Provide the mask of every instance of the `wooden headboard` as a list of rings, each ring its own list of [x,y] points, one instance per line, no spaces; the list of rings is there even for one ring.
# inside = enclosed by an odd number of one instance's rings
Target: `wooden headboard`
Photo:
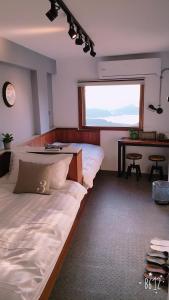
[[[35,146],[44,146],[44,145],[49,143],[53,143],[56,141],[64,142],[69,143],[73,142],[76,143],[87,143],[96,145],[100,145],[100,131],[98,130],[94,130],[88,129],[80,130],[76,128],[55,128],[46,133],[34,137],[22,144],[24,147],[24,145]],[[68,178],[79,182],[82,183],[82,154],[80,151],[77,155],[77,153],[73,155],[73,158],[71,162],[69,171]],[[0,177],[2,176],[9,171],[10,152],[6,152],[2,155],[0,155]]]
[[[54,143],[55,141],[66,142],[83,143],[87,143],[96,145],[100,145],[100,131],[98,130],[79,130],[76,128],[56,128],[48,132],[38,136],[34,137],[25,143],[24,144],[24,145],[37,146],[44,146],[44,144],[50,143]]]
[[[35,137],[24,143],[24,145],[35,146],[44,146],[45,144],[52,143],[57,142],[55,141],[70,143],[85,143],[97,145],[100,145],[100,132],[101,131],[93,129],[95,130],[88,129],[80,130],[76,128],[55,128],[46,133],[43,134]],[[70,165],[69,174],[69,179],[71,179],[79,182],[82,183],[82,153],[77,154],[79,155],[73,155],[73,158]]]
[[[72,153],[73,155],[73,157],[70,164],[67,179],[68,179],[82,183],[83,179],[82,172],[82,152],[81,150],[76,153]],[[12,152],[8,151],[0,154],[0,178],[9,172],[10,160],[11,153]]]
[[[89,130],[87,129],[83,130],[79,130],[75,128],[57,128],[55,132],[55,136],[56,140],[66,142],[85,143],[97,145],[100,145],[100,131],[98,130]]]

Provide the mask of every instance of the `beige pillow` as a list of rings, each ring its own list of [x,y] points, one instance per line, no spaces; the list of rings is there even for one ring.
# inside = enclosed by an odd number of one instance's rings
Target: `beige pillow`
[[[28,193],[47,194],[51,194],[50,190],[51,172],[52,164],[48,164],[48,165],[22,161],[23,160],[19,160],[19,169],[18,176],[14,192],[15,193],[19,194],[20,193]]]
[[[16,151],[12,152],[11,161],[11,165],[9,174],[8,179],[8,183],[16,183],[18,175],[19,167],[19,160],[36,163],[43,164],[53,164],[51,181],[51,185],[50,188],[55,189],[61,188],[65,184],[67,175],[68,174],[69,166],[73,156],[72,154],[40,154],[21,152],[14,152]]]

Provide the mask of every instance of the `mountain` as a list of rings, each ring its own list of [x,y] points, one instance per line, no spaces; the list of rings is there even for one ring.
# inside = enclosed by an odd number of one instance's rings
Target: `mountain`
[[[117,109],[111,110],[110,111],[105,109],[100,109],[94,108],[86,109],[86,113],[87,119],[103,118],[112,116],[129,115],[137,115],[138,113],[138,107],[137,107],[133,105],[128,105]]]
[[[104,127],[108,126],[106,127],[110,126],[110,128],[113,124],[111,121],[107,121],[103,119],[87,119],[87,126],[104,126],[102,127],[106,126]]]
[[[134,105],[127,105],[129,106],[125,106],[121,108],[117,109],[116,109],[112,111],[111,112],[113,116],[118,115],[137,115],[139,110],[139,108]]]
[[[113,122],[102,119],[87,119],[86,125],[88,126],[92,126],[101,127],[99,126],[108,127],[124,127],[128,126],[137,127],[138,125],[138,123],[133,124],[123,123],[123,120],[120,124],[112,121]]]
[[[91,109],[86,109],[86,111],[87,119],[100,118],[102,118],[112,116],[112,113],[111,112],[107,110],[101,109],[89,108]]]

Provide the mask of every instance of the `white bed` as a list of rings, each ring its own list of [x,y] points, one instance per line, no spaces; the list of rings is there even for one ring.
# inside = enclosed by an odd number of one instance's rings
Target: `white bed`
[[[83,183],[84,187],[88,189],[93,187],[93,181],[95,177],[101,166],[104,156],[104,152],[102,147],[97,145],[90,144],[84,143],[66,143],[56,142],[52,144],[58,146],[60,146],[59,145],[63,147],[63,151],[66,150],[66,146],[70,146],[73,148],[81,148],[82,150],[82,167]],[[16,147],[15,151],[18,152],[27,152],[32,151],[36,152],[38,148],[41,152],[43,150],[44,152],[44,147],[40,147],[22,146],[20,147]],[[64,156],[64,154],[61,155]]]
[[[67,238],[83,198],[87,191],[83,186],[76,182],[70,181],[66,181],[66,185],[58,190],[52,190],[52,195],[26,194],[15,194],[12,192],[14,188],[14,184],[5,183],[5,180],[0,180],[0,266],[1,270],[0,275],[0,300],[38,300],[47,282]]]
[[[83,180],[83,184],[87,189],[93,187],[93,181],[95,177],[101,166],[104,156],[104,152],[102,147],[97,145],[81,143],[71,143],[71,146],[75,147],[82,148],[82,168]],[[64,145],[64,143],[57,142],[53,144],[56,145]]]
[[[12,157],[9,174],[0,179],[0,266],[1,270],[0,275],[0,300],[38,300],[42,293],[63,248],[74,222],[82,200],[87,192],[86,186],[88,188],[93,186],[93,180],[100,167],[103,157],[103,150],[98,146],[86,144],[73,144],[74,148],[79,145],[82,149],[83,174],[84,180],[84,186],[78,183],[66,179],[66,174],[60,161],[60,158],[64,163],[64,167],[68,172],[67,165],[68,156],[55,155],[58,161],[57,165],[65,177],[65,181],[64,185],[56,189],[52,189],[52,195],[44,195],[27,193],[17,194],[13,193],[19,166],[19,159],[24,160],[25,155],[30,157],[32,163],[34,155],[25,153],[25,150],[17,151]],[[42,158],[44,164],[49,163],[55,159],[54,155],[45,156],[36,154],[34,158],[34,162],[42,162]],[[56,171],[56,175],[59,176],[60,172]],[[53,184],[57,183],[52,180]]]

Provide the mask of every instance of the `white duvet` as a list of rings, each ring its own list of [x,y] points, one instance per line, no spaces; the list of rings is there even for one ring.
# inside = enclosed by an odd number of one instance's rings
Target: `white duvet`
[[[72,144],[76,146],[76,145],[82,148],[82,165],[83,179],[83,183],[86,188],[92,188],[93,186],[93,181],[95,177],[101,166],[104,155],[103,148],[100,146],[89,144],[81,144],[77,143],[79,144]]]
[[[82,200],[87,190],[77,182],[70,181],[66,181],[66,185],[61,189],[52,191],[52,195],[24,194],[12,194],[14,184],[4,184],[2,179],[0,182],[0,300],[37,300],[40,296],[66,240],[79,208]]]
[[[104,156],[104,152],[102,147],[97,145],[81,143],[72,143],[71,146],[78,147],[82,148],[82,168],[83,180],[83,184],[87,189],[93,187],[93,181],[95,177],[101,166]],[[58,143],[53,143],[56,144],[64,144],[62,143],[56,142]]]

